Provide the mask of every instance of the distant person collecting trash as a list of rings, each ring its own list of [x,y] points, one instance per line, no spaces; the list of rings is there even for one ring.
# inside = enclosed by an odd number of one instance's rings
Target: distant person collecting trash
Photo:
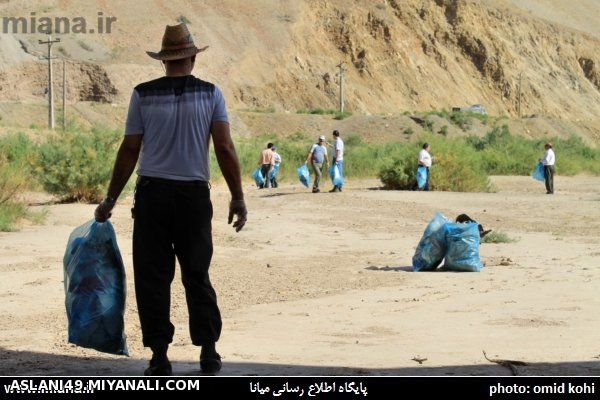
[[[325,136],[320,136],[317,143],[313,144],[310,150],[305,164],[310,163],[315,174],[315,177],[313,186],[312,193],[320,193],[319,185],[322,175],[324,165],[329,163],[327,151],[325,144]]]
[[[547,142],[544,147],[545,151],[543,158],[540,158],[539,161],[543,164],[544,168],[544,174],[546,190],[547,190],[546,194],[553,194],[554,192],[553,178],[554,176],[555,154],[553,150],[551,142]]]
[[[418,155],[418,163],[419,167],[425,168],[425,182],[423,186],[419,185],[418,182],[415,186],[415,190],[420,190],[429,191],[429,182],[430,172],[429,170],[432,164],[433,157],[429,154],[430,148],[429,143],[425,143],[420,151]]]
[[[332,146],[333,148],[332,150],[333,154],[332,156],[333,160],[332,162],[334,167],[337,167],[340,175],[343,180],[344,148],[344,141],[340,138],[340,134],[338,130],[334,130],[332,134],[334,142]],[[339,185],[334,185],[333,189],[329,192],[342,192],[342,184]]]
[[[258,165],[261,169],[261,175],[263,176],[264,182],[260,187],[260,189],[266,188],[270,188],[270,183],[269,174],[272,169],[274,165],[274,154],[272,149],[273,147],[273,143],[268,143],[267,148],[262,151],[258,161]]]
[[[278,187],[277,175],[279,171],[282,160],[281,156],[278,154],[276,145],[272,147],[273,154],[273,158],[274,164],[273,168],[270,173],[269,178],[271,182],[271,186],[274,188]]]
[[[201,80],[192,75],[196,54],[205,50],[196,47],[185,24],[166,27],[160,53],[147,52],[149,56],[164,63],[166,70],[166,76],[136,86],[131,96],[124,138],[118,152],[107,196],[95,210],[95,220],[102,223],[108,219],[119,195],[132,173],[142,149],[134,198],[133,262],[136,296],[141,325],[143,345],[151,348],[153,355],[144,375],[172,375],[172,368],[166,353],[174,335],[174,327],[170,320],[171,284],[175,274],[175,260],[179,261],[189,314],[189,327],[193,345],[201,346],[200,365],[202,372],[213,373],[221,369],[221,358],[214,347],[221,334],[222,322],[215,291],[209,278],[209,268],[213,252],[211,222],[213,210],[210,198],[209,144],[211,136],[218,162],[231,194],[229,209],[229,223],[237,216],[233,226],[238,232],[245,226],[247,214],[242,188],[239,163],[231,136],[223,95],[216,85]]]

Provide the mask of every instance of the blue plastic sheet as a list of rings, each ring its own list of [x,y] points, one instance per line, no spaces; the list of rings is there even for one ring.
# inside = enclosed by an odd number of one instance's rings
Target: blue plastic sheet
[[[273,179],[275,177],[278,172],[280,166],[275,164],[269,173],[269,179]]]
[[[428,172],[426,167],[422,166],[419,166],[416,173],[417,183],[419,189],[423,189],[425,187],[427,180],[427,176]]]
[[[265,181],[263,176],[261,172],[261,168],[256,168],[258,169],[255,169],[252,175],[253,179],[254,179],[257,186],[260,187],[264,185]]]
[[[533,173],[532,174],[533,179],[540,181],[545,181],[544,166],[542,162],[538,163]]]
[[[74,230],[70,235],[63,261],[64,271],[65,302],[68,320],[68,341],[76,345],[116,355],[129,355],[124,334],[124,320],[126,285],[124,265],[117,245],[115,232],[110,222],[99,223],[92,220]]]
[[[478,224],[473,222],[469,223],[456,223],[448,222],[444,226],[445,235],[447,247],[445,258],[444,268],[455,271],[479,272],[483,266],[480,260],[479,251],[480,237]]]
[[[414,271],[428,271],[435,270],[441,263],[446,251],[446,242],[444,226],[449,220],[438,212],[429,223],[418,245],[412,260],[413,268]]]
[[[303,165],[297,169],[298,176],[301,183],[306,187],[310,187],[310,174],[308,168],[306,164]]]

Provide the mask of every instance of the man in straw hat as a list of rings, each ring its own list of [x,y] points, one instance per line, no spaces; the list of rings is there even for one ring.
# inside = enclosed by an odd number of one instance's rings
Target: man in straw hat
[[[136,294],[144,346],[150,347],[153,353],[146,375],[169,375],[173,372],[166,353],[174,333],[174,327],[170,320],[170,286],[174,276],[176,257],[181,267],[189,314],[189,326],[193,345],[201,346],[200,365],[203,372],[214,373],[221,369],[221,359],[215,348],[215,342],[219,339],[222,323],[215,292],[210,281],[208,271],[213,251],[211,226],[212,208],[210,197],[208,147],[212,136],[217,159],[232,196],[229,206],[229,224],[237,217],[233,227],[240,232],[246,221],[247,213],[241,184],[240,167],[232,140],[223,96],[218,87],[191,75],[196,55],[208,47],[197,49],[185,24],[166,27],[160,53],[147,52],[150,57],[162,61],[166,69],[166,76],[136,86],[131,97],[124,138],[118,153],[107,195],[95,211],[96,221],[103,222],[109,218],[116,201],[134,169],[141,150],[134,204],[133,261]]]

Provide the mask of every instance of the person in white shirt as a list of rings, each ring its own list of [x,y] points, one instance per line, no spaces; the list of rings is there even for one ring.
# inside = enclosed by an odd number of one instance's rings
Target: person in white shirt
[[[272,188],[276,188],[278,187],[277,176],[282,160],[281,156],[277,153],[277,147],[273,146],[271,150],[273,151],[273,158],[274,164],[273,168],[269,174],[270,176],[271,186]]]
[[[341,138],[340,139],[340,134],[338,130],[334,130],[332,134],[333,134],[334,143],[332,147],[333,157],[333,165],[337,166],[340,174],[343,179],[343,171],[344,149],[344,144]],[[329,192],[342,192],[342,185],[334,185],[333,189]]]
[[[549,142],[544,145],[545,150],[544,157],[538,160],[544,165],[544,170],[545,184],[547,192],[546,194],[554,194],[553,178],[554,174],[555,154],[552,147],[552,144]]]
[[[426,167],[427,171],[427,176],[426,183],[422,190],[429,191],[429,169],[432,164],[432,157],[429,152],[430,151],[430,147],[428,143],[425,143],[422,148],[423,149],[419,152],[418,159],[418,165]]]

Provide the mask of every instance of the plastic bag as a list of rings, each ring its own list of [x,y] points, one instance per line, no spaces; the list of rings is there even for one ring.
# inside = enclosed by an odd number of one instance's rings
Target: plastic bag
[[[252,175],[253,179],[254,179],[257,186],[260,187],[264,185],[265,181],[261,171],[261,168],[256,168],[258,169],[255,169]]]
[[[427,176],[428,172],[426,167],[422,166],[419,166],[416,173],[417,183],[419,189],[423,189],[425,187],[427,180]]]
[[[533,179],[544,182],[545,180],[544,166],[542,162],[538,163],[533,173],[532,174]]]
[[[340,173],[339,168],[338,166],[334,164],[329,168],[329,172],[333,185],[338,187],[343,186],[344,182],[344,180],[341,174]]]
[[[418,245],[412,260],[413,268],[414,271],[428,271],[435,270],[441,263],[446,251],[446,242],[444,226],[449,220],[438,212],[429,223]]]
[[[70,235],[63,261],[64,271],[65,302],[68,320],[68,341],[76,345],[116,355],[129,355],[124,334],[124,320],[126,285],[124,265],[117,245],[115,232],[110,222],[99,223],[92,220],[74,230]]]
[[[272,170],[269,173],[269,179],[273,179],[276,175],[277,174],[279,169],[279,165],[274,165]]]
[[[480,260],[479,251],[480,237],[478,224],[473,222],[467,223],[455,223],[449,222],[444,225],[445,236],[447,247],[445,258],[444,268],[455,271],[479,272],[483,266]]]
[[[308,168],[306,164],[303,165],[297,169],[298,176],[301,183],[306,187],[310,187],[310,174]]]

